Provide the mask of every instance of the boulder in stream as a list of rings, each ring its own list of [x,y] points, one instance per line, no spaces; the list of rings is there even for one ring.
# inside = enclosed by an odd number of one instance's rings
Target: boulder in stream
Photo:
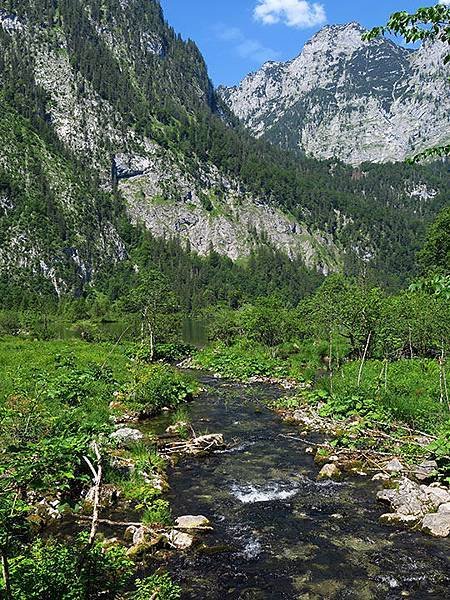
[[[377,499],[390,505],[394,512],[382,515],[380,519],[384,522],[391,523],[415,524],[421,521],[422,531],[441,537],[446,537],[450,532],[450,492],[438,484],[433,484],[429,486],[421,485],[403,476],[399,483],[398,488],[392,489],[385,489],[377,493]]]
[[[180,550],[184,550],[189,548],[193,545],[194,541],[194,537],[187,533],[175,530],[173,530],[163,535],[171,546]]]
[[[327,479],[331,479],[335,480],[341,478],[341,472],[336,465],[337,464],[329,463],[324,465],[317,476],[317,480],[319,481]]]
[[[133,545],[128,549],[127,554],[130,558],[137,558],[148,552],[155,546],[160,543],[163,538],[162,534],[157,532],[150,527],[143,525],[139,527],[133,526],[128,527],[124,535],[124,539],[129,542],[132,538]]]
[[[428,514],[423,518],[421,526],[422,530],[423,531],[437,537],[446,537],[450,535],[450,504],[448,504],[449,510],[443,511],[440,507],[437,513],[432,513]],[[440,505],[442,506],[448,506],[447,505]]]
[[[419,518],[434,508],[430,503],[427,495],[418,484],[404,477],[400,481],[398,487],[393,489],[383,489],[377,493],[377,499],[382,502],[389,504],[394,510],[394,512],[400,515],[413,515]]]
[[[201,515],[197,516],[188,515],[184,516],[176,518],[176,527],[180,529],[189,530],[200,530],[211,529],[210,522],[207,518]]]

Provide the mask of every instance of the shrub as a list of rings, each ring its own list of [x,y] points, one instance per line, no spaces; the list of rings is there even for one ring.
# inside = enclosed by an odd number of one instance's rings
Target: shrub
[[[150,503],[145,510],[142,518],[143,522],[147,524],[168,525],[172,524],[172,517],[169,502],[163,499],[159,498]]]
[[[136,382],[130,392],[129,397],[132,403],[142,412],[151,414],[156,412],[165,406],[170,408],[174,408],[191,399],[197,390],[197,385],[193,379],[180,373],[175,369],[167,365],[161,364],[156,364],[145,366],[139,365],[135,372],[135,378]]]
[[[13,597],[18,600],[46,600],[52,598],[60,600],[79,600],[86,597],[93,599],[100,598],[113,599],[118,592],[122,591],[133,573],[133,562],[126,557],[125,549],[118,547],[113,547],[106,550],[98,543],[88,550],[85,544],[85,535],[74,545],[69,546],[53,541],[44,542],[40,540],[35,541],[27,552],[10,560],[10,572]]]
[[[360,364],[359,360],[345,364],[340,374],[336,373],[333,382],[333,396],[345,412],[345,406],[350,410],[356,409],[362,415],[367,408],[379,413],[386,413],[396,419],[404,421],[413,427],[429,431],[436,431],[448,417],[449,411],[445,404],[440,402],[439,366],[435,360],[427,359],[405,359],[388,364],[386,381],[384,373],[385,363],[375,360],[367,361],[364,366],[360,386],[356,386]],[[330,391],[330,381],[323,379],[321,385]]]

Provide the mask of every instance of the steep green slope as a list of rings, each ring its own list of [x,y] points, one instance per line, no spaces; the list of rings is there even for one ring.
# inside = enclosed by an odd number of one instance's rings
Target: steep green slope
[[[125,249],[114,225],[117,209],[112,196],[100,191],[94,183],[88,179],[82,169],[33,129],[29,121],[0,99],[0,137],[2,141],[0,152],[0,233],[2,242],[0,249],[0,267],[3,278],[11,288],[14,284],[36,291],[40,289],[60,295],[66,292],[77,294],[81,293],[85,284],[95,278],[98,271],[110,267],[125,257]]]

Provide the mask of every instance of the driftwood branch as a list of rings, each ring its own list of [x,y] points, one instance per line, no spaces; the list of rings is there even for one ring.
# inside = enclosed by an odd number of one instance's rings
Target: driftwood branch
[[[102,480],[102,471],[101,456],[96,442],[93,442],[93,447],[97,462],[97,471],[88,457],[84,456],[83,457],[90,469],[93,475],[94,491],[93,511],[91,528],[88,543],[89,547],[93,544],[98,527],[99,519],[99,506],[100,492]]]
[[[111,526],[124,527],[128,527],[132,526],[136,527],[140,527],[144,524],[141,522],[135,522],[115,521],[107,519],[97,518],[97,524],[103,524]],[[93,521],[93,517],[85,515],[77,515],[76,518],[77,520],[86,521]]]
[[[10,577],[9,564],[7,554],[5,548],[0,548],[1,561],[2,571],[2,576],[4,584],[4,591],[6,600],[11,600],[13,599],[11,587]]]

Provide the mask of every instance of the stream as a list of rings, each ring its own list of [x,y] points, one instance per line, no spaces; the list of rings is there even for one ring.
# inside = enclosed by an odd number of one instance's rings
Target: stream
[[[170,499],[175,517],[189,514],[206,516],[214,527],[212,532],[201,535],[200,545],[184,553],[175,553],[167,566],[183,589],[183,598],[200,600],[233,599],[368,599],[428,598],[443,600],[450,597],[450,541],[428,537],[422,534],[379,524],[378,518],[385,510],[374,501],[378,484],[370,481],[370,477],[351,478],[341,482],[315,482],[318,469],[310,454],[305,453],[305,441],[317,439],[313,437],[297,437],[299,429],[283,423],[263,402],[287,393],[273,386],[233,384],[202,375],[201,380],[209,389],[190,405],[189,414],[196,433],[222,433],[232,447],[201,458],[185,458],[169,471],[171,488]]]

